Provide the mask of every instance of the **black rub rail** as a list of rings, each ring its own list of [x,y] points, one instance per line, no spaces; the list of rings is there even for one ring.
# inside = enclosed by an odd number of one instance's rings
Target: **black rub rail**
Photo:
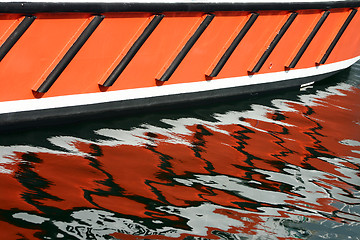
[[[64,56],[48,76],[46,79],[40,86],[36,91],[36,92],[41,93],[46,93],[65,69],[75,56],[81,48],[89,38],[98,26],[102,21],[104,17],[104,16],[100,15],[96,15],[89,24],[70,48]]]
[[[21,22],[1,46],[0,49],[0,61],[3,59],[10,50],[16,43],[30,26],[34,21],[37,18],[34,16],[25,16],[23,20]]]

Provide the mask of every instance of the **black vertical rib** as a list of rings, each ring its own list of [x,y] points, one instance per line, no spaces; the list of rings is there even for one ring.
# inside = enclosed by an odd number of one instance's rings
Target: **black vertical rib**
[[[329,56],[333,50],[335,46],[350,23],[357,12],[356,8],[355,10],[354,8],[349,15],[339,31],[329,47],[324,55],[320,61],[319,64],[324,64]]]
[[[313,39],[324,22],[330,13],[330,11],[325,11],[312,31],[300,49],[295,57],[292,61],[289,66],[286,66],[286,68],[291,69],[289,68],[294,68],[304,53],[307,48],[310,44]]]
[[[180,52],[176,57],[169,67],[165,72],[160,79],[157,80],[161,81],[167,81],[171,76],[185,57],[190,50],[208,26],[215,16],[216,15],[210,14],[209,13],[199,26],[195,32],[187,42]]]
[[[22,21],[11,34],[1,46],[0,49],[0,62],[10,50],[25,32],[33,22],[36,18],[35,16],[25,16],[23,20]]]
[[[267,49],[263,54],[262,56],[251,72],[251,73],[255,73],[259,71],[272,52],[276,46],[288,29],[295,19],[298,14],[295,12],[293,12],[289,17],[278,33],[273,40]]]
[[[109,87],[113,85],[113,84],[118,78],[133,58],[145,42],[155,29],[163,18],[165,16],[163,15],[155,15],[151,22],[148,25],[140,36],[131,47],[127,53],[121,61],[114,70],[109,76],[102,86],[107,87]]]
[[[243,38],[247,33],[254,23],[259,15],[258,13],[252,13],[251,16],[231,44],[214,68],[209,76],[210,77],[216,77],[222,69],[236,48]]]
[[[48,76],[46,79],[36,91],[40,93],[46,93],[69,64],[81,48],[92,34],[101,22],[103,20],[104,16],[100,15],[96,15],[93,19],[70,48],[64,56]]]

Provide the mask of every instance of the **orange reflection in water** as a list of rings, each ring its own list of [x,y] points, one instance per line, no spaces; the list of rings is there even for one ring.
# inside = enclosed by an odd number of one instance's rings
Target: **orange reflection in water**
[[[28,239],[48,237],[52,239],[106,239],[111,236],[121,239],[180,239],[191,236],[213,239],[223,239],[234,235],[246,237],[267,235],[282,239],[301,239],[299,230],[284,226],[283,221],[306,222],[329,220],[348,223],[360,222],[360,217],[354,213],[342,212],[337,203],[345,205],[358,205],[360,144],[359,124],[360,120],[360,89],[343,84],[312,94],[300,94],[300,101],[274,99],[271,106],[251,105],[251,109],[246,111],[229,111],[223,114],[213,114],[213,122],[194,118],[162,119],[169,127],[163,128],[152,125],[144,125],[128,130],[106,128],[95,131],[102,139],[90,140],[63,136],[53,137],[48,140],[64,150],[51,150],[39,147],[25,146],[4,146],[0,171],[0,235],[3,240],[23,237]]]

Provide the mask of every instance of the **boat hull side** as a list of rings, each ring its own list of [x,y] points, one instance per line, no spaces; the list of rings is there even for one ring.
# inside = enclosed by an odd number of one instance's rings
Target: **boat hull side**
[[[0,131],[4,131],[35,126],[42,126],[63,123],[71,123],[76,121],[116,116],[122,116],[142,112],[158,112],[165,109],[169,109],[175,106],[179,108],[187,107],[190,104],[199,104],[214,103],[220,100],[225,100],[231,98],[242,98],[256,94],[265,92],[278,91],[291,88],[300,88],[300,86],[319,81],[329,77],[339,72],[339,70],[322,74],[295,79],[290,79],[265,83],[232,87],[198,92],[192,92],[168,95],[150,97],[124,100],[82,105],[25,111],[0,114]]]
[[[322,9],[306,8],[312,4],[295,11],[286,9],[247,11],[229,11],[218,6],[217,11],[183,11],[179,9],[173,12],[162,11],[152,12],[125,12],[71,12],[53,13],[38,11],[31,14],[5,12],[0,15],[0,124],[3,129],[12,127],[69,121],[90,116],[97,117],[123,112],[148,110],[153,111],[175,105],[186,106],[190,103],[216,101],[220,98],[237,96],[300,86],[320,80],[350,66],[360,59],[360,36],[358,32],[360,24],[360,10],[343,4],[339,9],[322,1]],[[360,1],[335,1],[334,4],[346,3],[358,5]]]

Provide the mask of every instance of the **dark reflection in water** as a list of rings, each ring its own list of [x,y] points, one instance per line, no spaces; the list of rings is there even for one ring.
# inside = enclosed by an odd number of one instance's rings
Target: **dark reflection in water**
[[[219,105],[172,112],[139,115],[126,118],[59,127],[2,135],[0,142],[0,239],[273,239],[360,239],[360,63],[311,89],[264,96]]]

